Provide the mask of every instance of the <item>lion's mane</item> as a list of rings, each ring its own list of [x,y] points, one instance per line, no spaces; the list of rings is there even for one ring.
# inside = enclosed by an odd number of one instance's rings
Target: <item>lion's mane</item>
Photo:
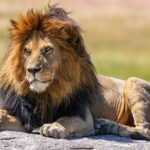
[[[41,12],[32,10],[28,11],[26,15],[20,17],[17,21],[11,20],[12,27],[10,29],[10,38],[11,44],[9,49],[4,60],[3,66],[1,71],[0,82],[0,107],[9,110],[11,114],[15,116],[20,119],[23,125],[27,131],[31,131],[32,129],[41,125],[44,123],[55,121],[57,119],[62,116],[66,116],[80,115],[84,120],[85,116],[85,109],[87,105],[91,104],[97,93],[98,85],[97,79],[95,75],[94,68],[86,51],[82,37],[80,33],[80,29],[76,22],[69,18],[67,12],[64,10],[55,6],[51,6],[49,9],[44,12]],[[28,82],[25,79],[25,72],[24,63],[22,60],[22,53],[21,49],[26,41],[36,32],[41,32],[51,38],[63,49],[69,51],[77,60],[76,64],[71,62],[69,58],[67,63],[63,64],[63,68],[60,70],[60,74],[66,78],[65,82],[60,80],[57,84],[57,82],[51,85],[45,92],[40,94],[30,91]],[[69,80],[69,76],[73,77],[74,81],[70,82],[66,82]]]

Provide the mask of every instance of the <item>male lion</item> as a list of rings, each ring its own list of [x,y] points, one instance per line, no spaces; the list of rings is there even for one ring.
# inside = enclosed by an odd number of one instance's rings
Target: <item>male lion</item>
[[[11,46],[7,54],[1,71],[0,84],[0,128],[6,130],[25,131],[30,132],[39,127],[41,135],[59,138],[65,138],[75,136],[85,136],[99,134],[113,134],[121,136],[130,137],[136,139],[141,139],[150,140],[150,83],[140,79],[132,77],[125,81],[99,75],[96,77],[95,71],[88,54],[85,49],[84,43],[80,33],[80,29],[76,22],[72,20],[64,10],[55,6],[51,6],[46,12],[28,11],[26,15],[20,17],[17,21],[11,20],[12,27],[10,29]]]

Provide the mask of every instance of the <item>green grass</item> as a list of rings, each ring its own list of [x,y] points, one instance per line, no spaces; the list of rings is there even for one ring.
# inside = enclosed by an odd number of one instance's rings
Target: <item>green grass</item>
[[[149,67],[150,61],[145,59],[147,56],[142,55],[135,57],[135,54],[121,53],[106,53],[108,52],[104,53],[103,51],[103,53],[96,56],[93,56],[92,59],[98,73],[105,74],[103,75],[111,76],[123,79],[126,79],[131,76],[136,76],[142,78],[146,80],[150,80],[150,76]]]

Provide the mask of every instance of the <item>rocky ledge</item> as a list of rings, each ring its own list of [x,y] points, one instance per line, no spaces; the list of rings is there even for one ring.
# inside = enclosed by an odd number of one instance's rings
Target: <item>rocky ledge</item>
[[[150,142],[146,141],[142,141],[132,140],[128,138],[124,138],[110,135],[104,136],[96,136],[88,137],[77,139],[78,138],[70,139],[56,139],[40,136],[42,135],[37,134],[33,134],[18,132],[6,131],[2,131],[4,132],[0,132],[0,150],[48,150],[96,150],[150,150]]]

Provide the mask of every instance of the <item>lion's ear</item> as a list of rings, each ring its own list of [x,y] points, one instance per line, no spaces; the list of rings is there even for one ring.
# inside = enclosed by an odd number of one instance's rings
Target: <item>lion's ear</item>
[[[85,48],[83,40],[81,33],[81,30],[77,24],[73,22],[74,23],[70,22],[72,23],[68,22],[70,23],[66,23],[63,28],[63,29],[66,34],[66,39],[68,43],[72,46],[79,55],[81,55],[85,52]]]

